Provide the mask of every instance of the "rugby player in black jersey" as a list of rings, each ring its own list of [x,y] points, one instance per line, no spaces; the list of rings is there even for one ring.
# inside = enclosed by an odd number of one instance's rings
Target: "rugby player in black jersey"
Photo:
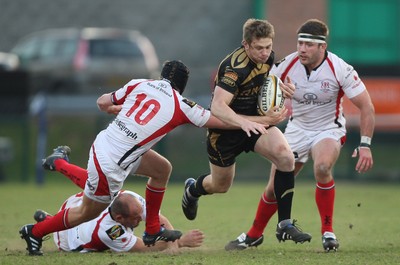
[[[274,179],[274,191],[277,199],[268,198],[263,193],[263,200],[276,206],[278,213],[278,222],[276,232],[276,236],[279,241],[292,240],[297,243],[302,243],[311,240],[311,235],[300,230],[291,218],[291,212],[294,189],[294,156],[282,132],[275,125],[283,120],[286,115],[287,109],[271,109],[264,115],[259,114],[257,102],[258,93],[274,61],[273,40],[275,34],[273,26],[267,20],[249,19],[244,24],[242,45],[224,58],[219,66],[215,81],[215,86],[211,103],[211,112],[222,121],[239,126],[241,130],[208,129],[207,140],[207,148],[211,173],[199,176],[197,179],[189,178],[185,181],[185,187],[182,202],[182,209],[187,219],[192,220],[196,218],[199,198],[204,195],[227,192],[231,186],[235,175],[236,157],[243,152],[255,152],[273,163],[277,168]],[[263,240],[263,235],[256,238],[243,234],[226,246],[226,250],[245,248],[261,244]],[[281,86],[285,97],[292,97],[295,88],[288,77]],[[264,124],[268,130],[260,131],[255,128],[255,122]]]

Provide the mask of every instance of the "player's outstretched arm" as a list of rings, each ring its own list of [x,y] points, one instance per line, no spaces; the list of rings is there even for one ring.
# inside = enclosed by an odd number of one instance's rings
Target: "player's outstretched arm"
[[[214,91],[214,95],[211,104],[211,113],[228,125],[232,126],[236,126],[242,129],[249,137],[251,133],[259,134],[259,133],[263,134],[267,133],[264,125],[247,119],[242,116],[235,113],[229,105],[234,95],[230,93],[218,86],[216,86]]]
[[[205,237],[203,232],[197,229],[193,229],[195,230],[191,230],[186,233],[178,240],[178,244],[180,248],[185,247],[193,248],[195,247],[199,247],[202,245],[204,238]]]
[[[271,108],[267,111],[265,115],[256,116],[252,116],[240,115],[243,117],[251,121],[256,122],[262,124],[266,127],[273,125],[277,125],[278,124],[287,118],[288,109],[284,106],[280,109],[279,106],[274,106],[276,107]]]

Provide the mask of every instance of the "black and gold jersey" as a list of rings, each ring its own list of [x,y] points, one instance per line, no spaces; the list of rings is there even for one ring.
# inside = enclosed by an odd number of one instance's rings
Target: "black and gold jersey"
[[[215,84],[233,94],[234,96],[229,106],[238,114],[249,115],[259,115],[257,111],[257,96],[265,76],[269,71],[273,64],[274,60],[274,52],[272,51],[266,63],[262,64],[256,64],[248,57],[243,46],[238,48],[230,54],[220,63],[215,80]]]

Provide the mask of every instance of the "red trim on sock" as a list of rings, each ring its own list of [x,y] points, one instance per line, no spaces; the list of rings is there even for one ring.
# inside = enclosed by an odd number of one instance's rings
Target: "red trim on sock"
[[[64,221],[65,217],[68,213],[69,208],[68,208],[58,212],[57,214],[41,222],[35,224],[32,229],[32,234],[36,237],[42,238],[43,237],[48,234],[53,233],[57,231],[61,231],[70,228],[67,221],[67,225]]]
[[[166,188],[166,187],[159,188],[153,187],[147,184],[146,187],[148,189],[154,192],[165,192]]]
[[[270,199],[266,197],[265,193],[263,193],[260,199],[257,210],[255,218],[251,227],[247,233],[248,236],[252,238],[256,238],[260,237],[263,233],[271,217],[274,215],[278,208],[277,201],[274,199]]]
[[[68,228],[70,227],[68,219],[69,212],[70,208],[67,208],[65,211],[64,217],[63,219],[64,225],[67,229]]]
[[[316,184],[318,188],[325,189],[330,189],[334,187],[335,185],[335,183],[333,179],[327,183],[323,184],[324,183],[317,182],[317,184]]]

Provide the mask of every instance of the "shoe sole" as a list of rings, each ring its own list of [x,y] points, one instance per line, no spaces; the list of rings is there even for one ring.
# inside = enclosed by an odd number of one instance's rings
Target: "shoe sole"
[[[327,246],[323,246],[323,247],[325,251],[325,252],[329,252],[332,251],[337,252],[337,251],[339,247],[339,245],[337,244],[327,244]]]
[[[302,244],[306,242],[311,242],[312,237],[311,236],[309,237],[297,240],[293,239],[294,238],[289,239],[279,238],[277,236],[277,238],[279,242],[283,241],[284,242],[288,240],[295,242],[296,244],[298,243]]]

